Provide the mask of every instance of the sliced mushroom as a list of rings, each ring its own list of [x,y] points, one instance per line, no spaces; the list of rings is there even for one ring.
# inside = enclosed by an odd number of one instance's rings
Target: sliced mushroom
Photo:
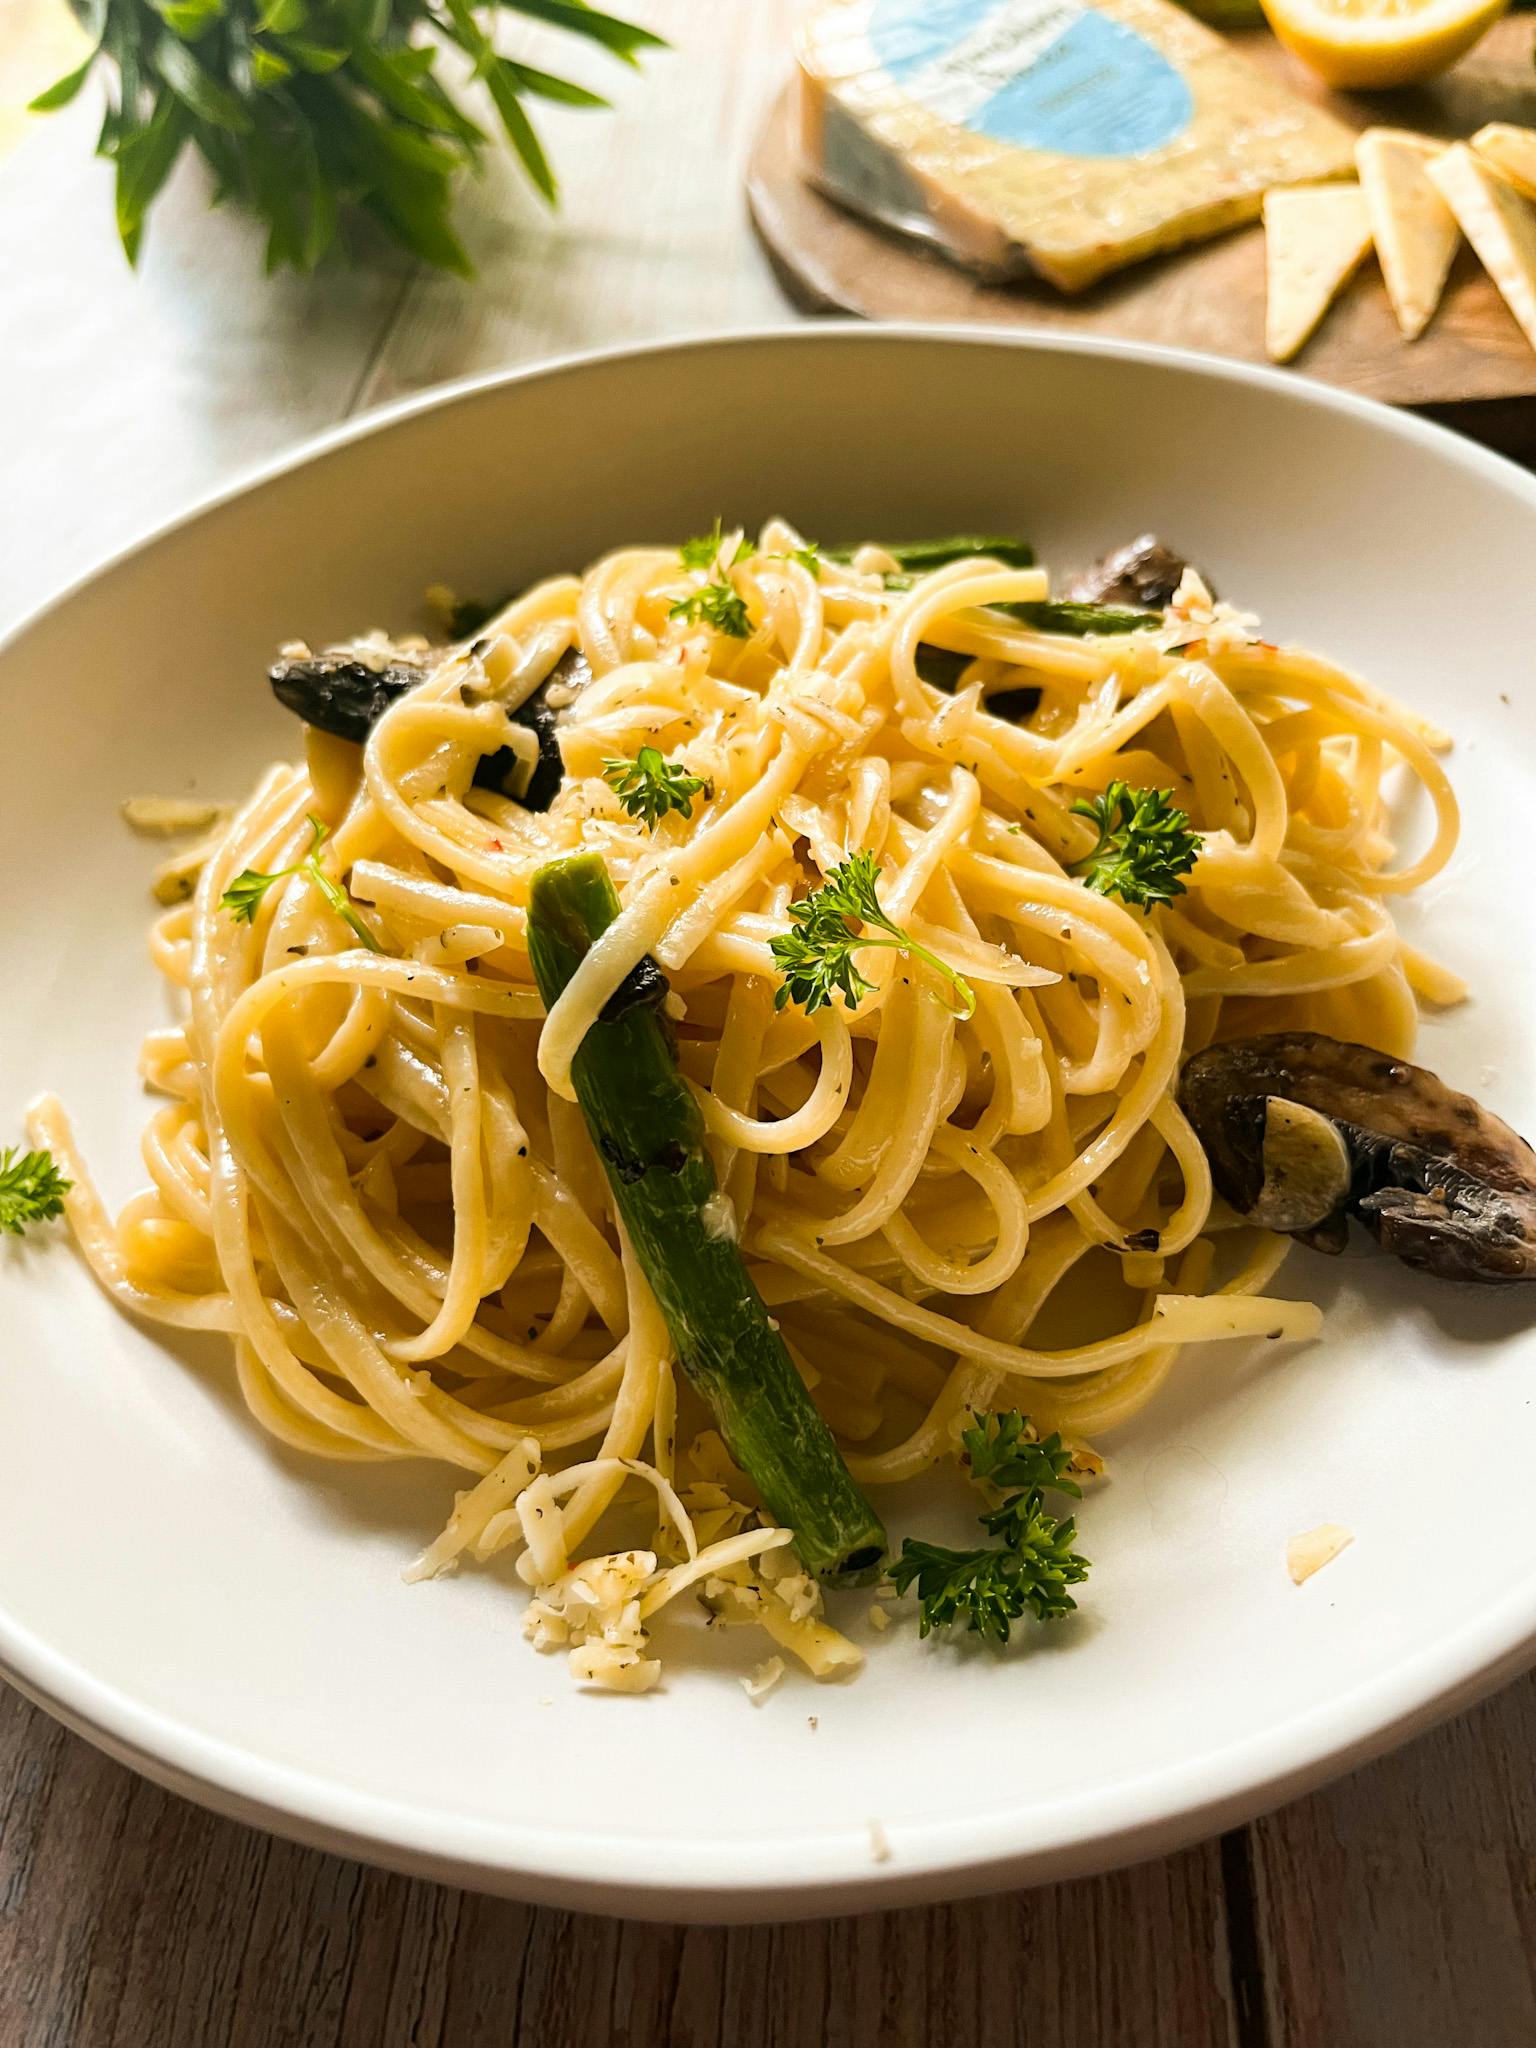
[[[1161,609],[1171,603],[1188,565],[1185,559],[1161,543],[1153,534],[1144,534],[1120,549],[1115,550],[1073,578],[1060,595],[1068,601],[1119,604]]]
[[[1218,1193],[1245,1219],[1332,1252],[1344,1248],[1348,1216],[1355,1215],[1386,1249],[1409,1264],[1444,1277],[1490,1282],[1536,1279],[1536,1153],[1510,1126],[1424,1069],[1366,1047],[1299,1031],[1216,1044],[1185,1063],[1179,1099],[1207,1153]]]
[[[361,745],[382,713],[426,677],[438,654],[416,655],[393,649],[386,660],[370,645],[357,649],[337,648],[318,655],[287,656],[269,669],[269,681],[279,701],[310,725]],[[539,745],[539,760],[525,789],[518,791],[519,759],[513,748],[501,748],[480,758],[473,775],[474,784],[517,799],[529,810],[547,811],[562,782],[563,766],[557,739],[559,712],[591,679],[591,669],[580,649],[573,647],[562,657],[546,680],[509,716],[534,733]]]

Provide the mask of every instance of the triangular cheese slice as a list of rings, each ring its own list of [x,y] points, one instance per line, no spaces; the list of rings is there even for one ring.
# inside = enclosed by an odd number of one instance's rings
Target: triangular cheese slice
[[[1536,199],[1536,130],[1506,123],[1492,123],[1479,130],[1472,138],[1472,147],[1476,153],[1499,170],[1528,197]]]
[[[1329,305],[1370,249],[1372,237],[1364,196],[1358,183],[1272,188],[1264,197],[1267,284],[1266,345],[1271,358],[1280,363],[1293,357],[1313,332]]]
[[[1536,348],[1536,213],[1511,183],[1463,144],[1454,144],[1428,166],[1428,173],[1451,207],[1461,227],[1531,344]]]
[[[1356,160],[1372,232],[1391,304],[1402,334],[1411,340],[1421,333],[1437,307],[1460,236],[1455,216],[1426,172],[1426,164],[1441,152],[1443,145],[1405,131],[1374,127],[1364,132],[1356,144]]]

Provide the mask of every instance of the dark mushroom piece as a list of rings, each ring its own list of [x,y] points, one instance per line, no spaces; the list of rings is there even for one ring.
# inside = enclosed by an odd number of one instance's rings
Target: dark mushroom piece
[[[279,701],[310,725],[361,745],[385,710],[425,678],[435,657],[418,659],[398,653],[381,661],[358,650],[334,649],[320,655],[282,658],[269,669],[269,681]],[[539,760],[524,790],[516,789],[521,767],[516,752],[508,746],[483,755],[474,770],[473,783],[520,802],[529,810],[547,811],[562,782],[564,769],[557,741],[558,713],[591,679],[591,670],[581,650],[573,647],[561,658],[548,678],[509,717],[533,732],[539,744]]]
[[[1070,580],[1061,594],[1068,601],[1163,609],[1172,602],[1187,566],[1187,561],[1150,534],[1145,534],[1109,554]]]
[[[1331,1252],[1342,1250],[1352,1214],[1396,1257],[1441,1277],[1493,1283],[1536,1279],[1536,1153],[1510,1126],[1424,1069],[1367,1047],[1295,1031],[1215,1044],[1186,1062],[1179,1086],[1179,1101],[1208,1155],[1217,1192],[1246,1220]]]

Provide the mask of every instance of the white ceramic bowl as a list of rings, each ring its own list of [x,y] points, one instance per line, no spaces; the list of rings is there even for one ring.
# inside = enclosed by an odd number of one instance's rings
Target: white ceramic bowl
[[[1527,1297],[1435,1289],[1386,1261],[1293,1258],[1285,1280],[1330,1306],[1321,1343],[1190,1355],[1151,1412],[1110,1444],[1114,1477],[1083,1514],[1095,1571],[1081,1617],[1002,1659],[892,1629],[852,1687],[790,1682],[755,1709],[732,1675],[758,1654],[742,1633],[697,1639],[647,1699],[584,1695],[522,1642],[518,1596],[490,1573],[407,1587],[399,1569],[444,1515],[452,1474],[311,1465],[271,1445],[245,1418],[221,1343],[175,1343],[121,1319],[61,1242],[30,1242],[0,1254],[0,1664],[21,1688],[111,1752],[205,1803],[317,1844],[524,1897],[655,1916],[744,1919],[912,1900],[1078,1873],[1171,1847],[1301,1790],[1462,1705],[1529,1662],[1536,1633],[1536,1349]],[[0,1139],[38,1088],[60,1089],[113,1199],[138,1182],[137,1039],[165,1002],[144,952],[150,848],[126,835],[117,807],[131,793],[234,794],[296,735],[261,680],[276,642],[412,620],[428,580],[490,594],[620,543],[783,510],[815,537],[989,528],[1024,533],[1060,562],[1153,527],[1201,562],[1224,593],[1365,672],[1454,728],[1465,850],[1406,921],[1475,984],[1475,1003],[1425,1029],[1426,1059],[1536,1129],[1536,887],[1532,887],[1536,482],[1450,434],[1298,379],[1156,351],[932,331],[826,327],[609,354],[446,391],[350,427],[223,496],[103,569],[19,632],[0,661],[8,773],[0,831],[7,888]],[[1353,1528],[1355,1547],[1299,1591],[1283,1568],[1287,1539],[1325,1519]]]

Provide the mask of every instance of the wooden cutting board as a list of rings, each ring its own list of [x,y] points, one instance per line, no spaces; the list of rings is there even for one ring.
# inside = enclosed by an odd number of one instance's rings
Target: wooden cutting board
[[[992,323],[1172,343],[1263,363],[1263,234],[1256,224],[1127,269],[1079,297],[1065,297],[1046,284],[985,284],[913,242],[869,224],[815,192],[801,177],[791,95],[787,90],[773,107],[749,161],[748,194],[753,221],[786,288],[803,308],[871,317]],[[1295,369],[1378,399],[1433,409],[1462,408],[1455,421],[1500,446],[1515,440],[1536,454],[1536,406],[1507,403],[1536,397],[1536,357],[1491,282],[1463,244],[1440,309],[1424,335],[1410,344],[1400,338],[1375,261],[1362,269],[1295,363]],[[1329,90],[1263,31],[1244,31],[1229,38],[1246,58],[1358,128],[1378,123],[1460,138],[1492,119],[1536,126],[1535,22],[1525,14],[1503,19],[1468,57],[1437,82],[1388,94],[1347,94]]]

